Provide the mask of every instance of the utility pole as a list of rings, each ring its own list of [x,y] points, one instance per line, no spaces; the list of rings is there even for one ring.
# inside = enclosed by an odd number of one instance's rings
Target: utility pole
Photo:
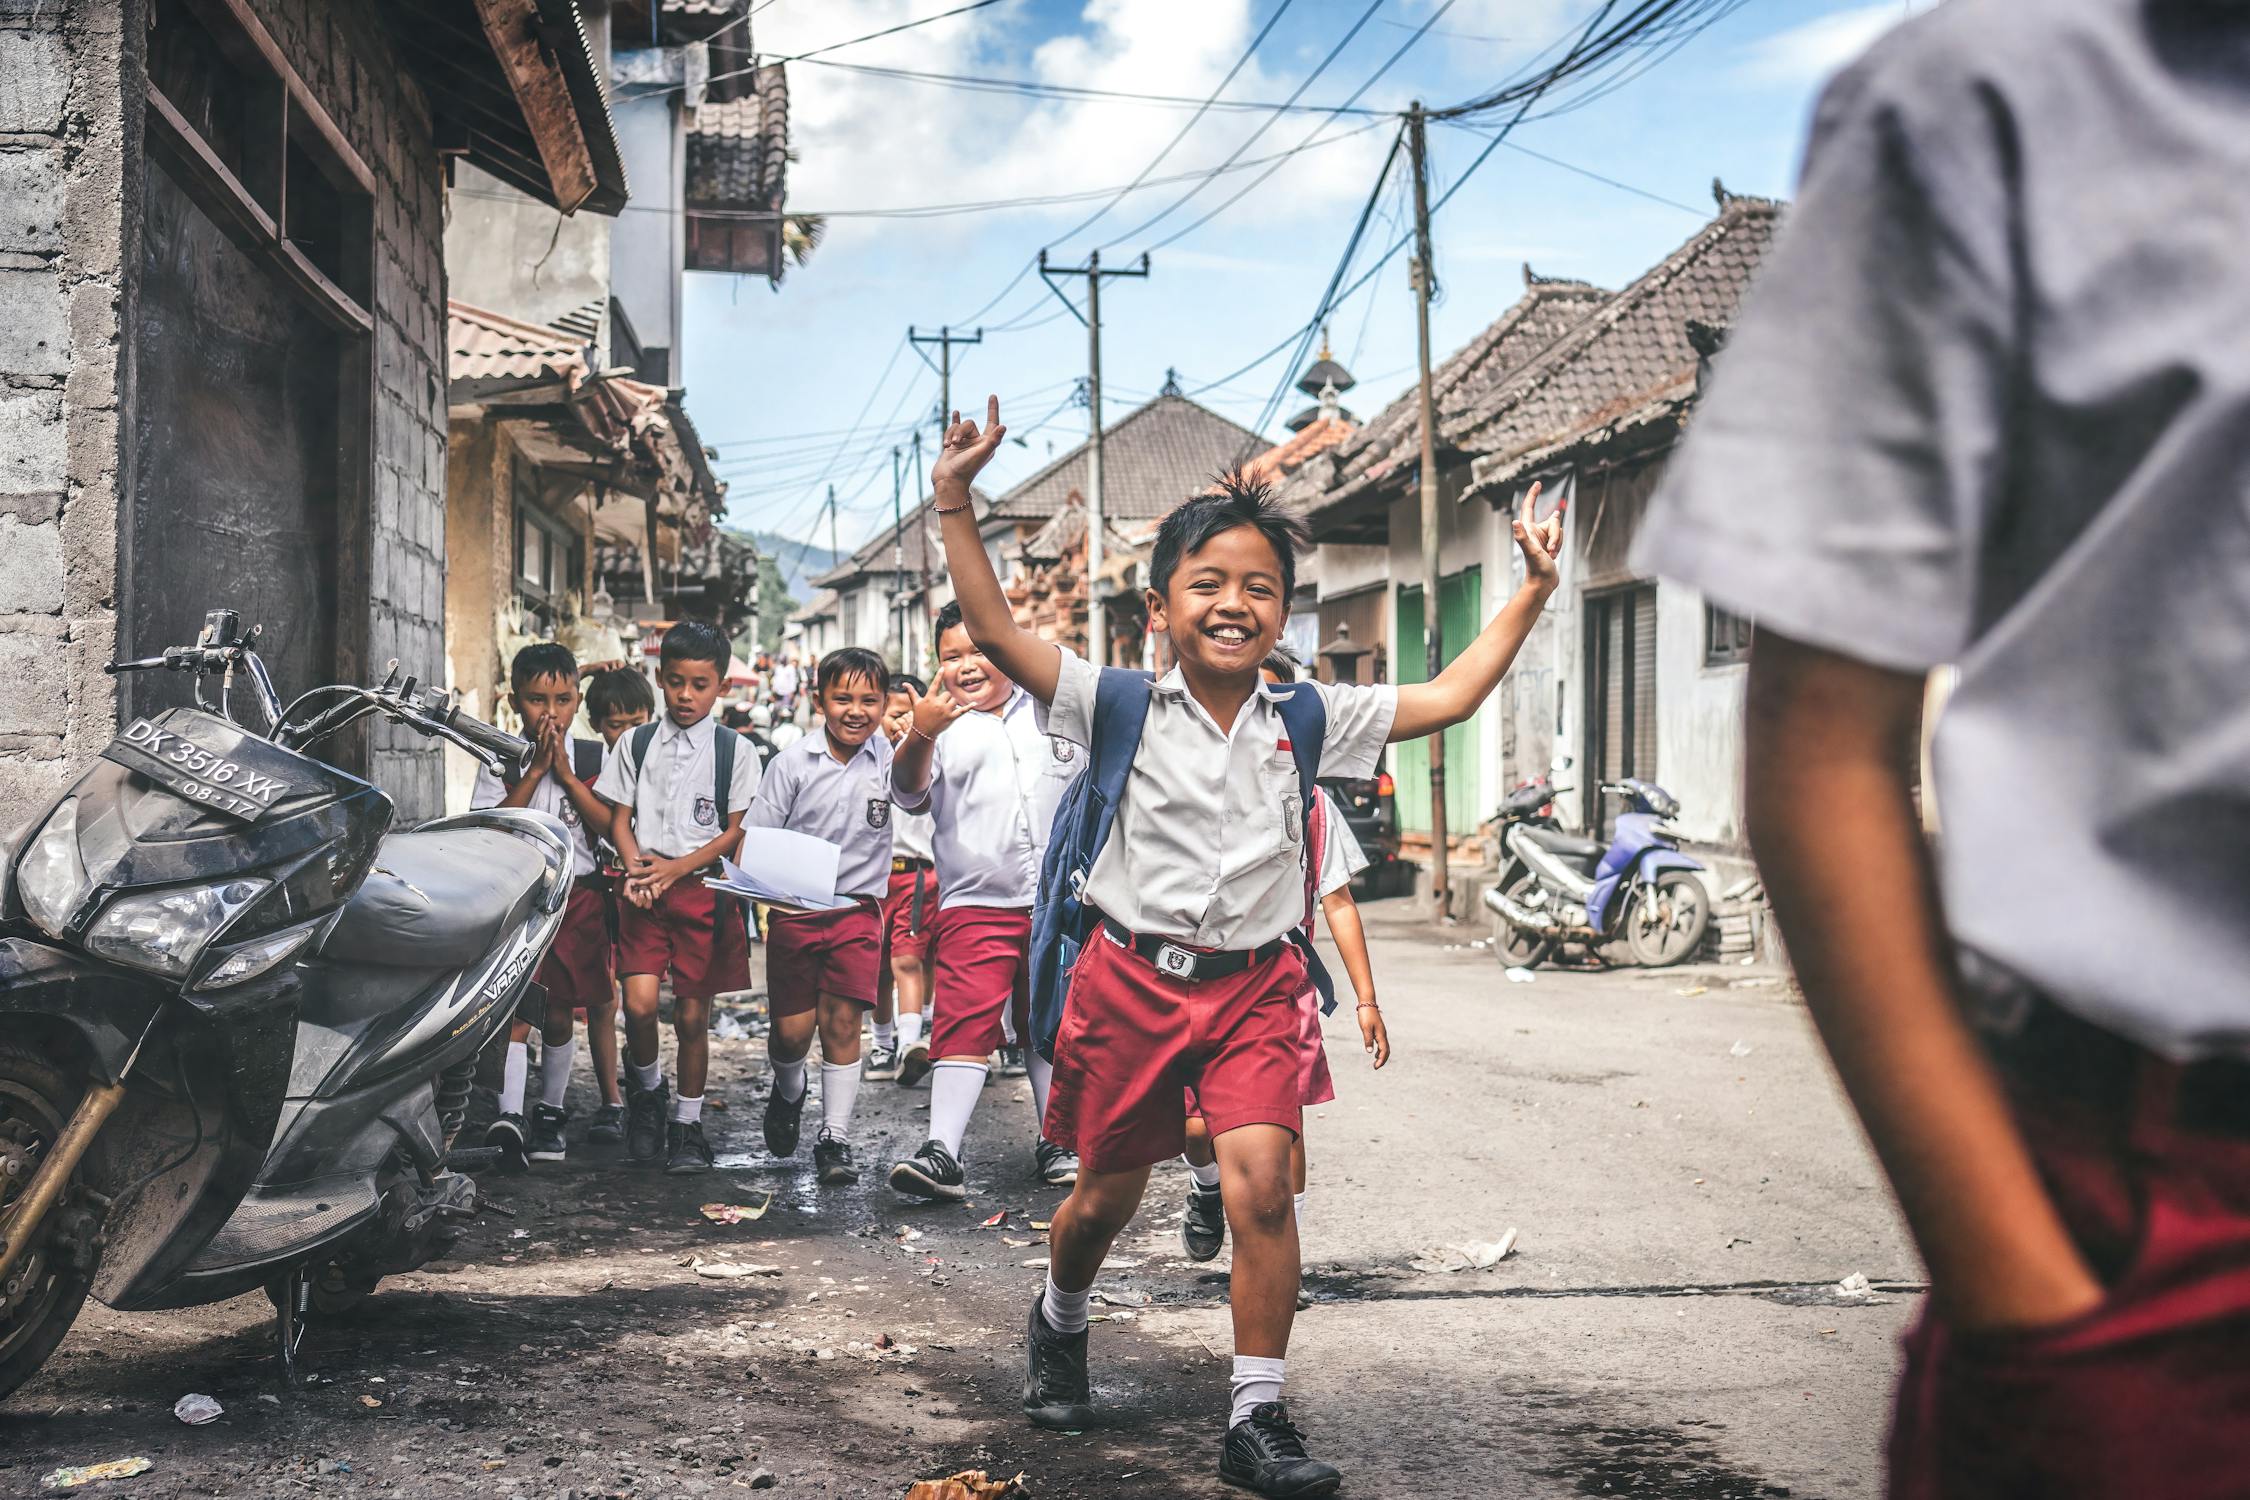
[[[902,597],[905,590],[905,572],[903,564],[903,525],[901,499],[903,480],[903,451],[895,444],[892,450],[894,474],[893,508],[894,512],[894,588],[891,607],[898,638],[897,670],[905,672],[906,630],[906,614]]]
[[[908,339],[925,362],[929,364],[928,355],[921,355],[920,345],[936,345],[940,350],[940,359],[933,367],[941,376],[941,397],[937,421],[940,443],[951,418],[950,385],[951,347],[981,344],[982,328],[978,328],[974,335],[953,335],[949,326],[942,326],[937,335],[927,335],[910,327]]]
[[[831,483],[827,488],[826,505],[831,536],[831,567],[837,565],[842,558],[838,536],[837,508],[835,486]]]
[[[926,529],[928,522],[920,521],[925,528],[922,546],[923,565],[920,574],[923,621],[921,640],[924,652],[932,650],[932,635],[935,615],[931,600],[933,581],[928,567],[929,545]],[[912,435],[912,448],[918,518],[926,494],[923,477],[922,454],[922,434],[918,428]],[[901,671],[907,670],[902,654]],[[928,676],[935,674],[922,673],[914,675]]]
[[[1086,516],[1086,564],[1089,659],[1099,666],[1107,664],[1107,620],[1099,595],[1099,583],[1103,549],[1102,418],[1099,288],[1103,277],[1148,277],[1150,260],[1144,252],[1137,268],[1103,269],[1098,251],[1091,253],[1085,266],[1050,268],[1044,248],[1039,254],[1038,269],[1044,281],[1089,330],[1089,366],[1088,399],[1090,435]],[[1083,313],[1054,283],[1054,276],[1082,276],[1087,278],[1087,303]]]
[[[1429,308],[1434,285],[1426,163],[1426,115],[1419,101],[1412,103],[1407,117],[1413,173],[1416,247],[1410,274],[1416,300],[1418,343],[1420,456],[1419,475],[1426,680],[1434,682],[1442,670],[1439,485],[1436,464]],[[1449,879],[1443,730],[1427,737],[1431,835],[1431,888],[1435,913],[1441,921],[1448,915]]]

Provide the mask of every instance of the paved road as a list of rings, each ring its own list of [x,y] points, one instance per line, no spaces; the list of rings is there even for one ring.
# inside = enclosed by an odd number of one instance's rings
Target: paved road
[[[391,1282],[359,1312],[315,1330],[309,1354],[324,1383],[284,1393],[262,1357],[263,1299],[176,1314],[88,1313],[49,1370],[0,1409],[0,1494],[26,1493],[55,1465],[143,1454],[156,1466],[117,1493],[569,1496],[729,1494],[768,1470],[777,1495],[894,1496],[912,1479],[971,1465],[1029,1474],[1038,1496],[1211,1497],[1227,1372],[1223,1269],[1180,1263],[1173,1242],[1181,1173],[1165,1172],[1106,1282],[1122,1295],[1094,1336],[1103,1429],[1078,1436],[1032,1433],[1013,1415],[1022,1311],[1039,1279],[1037,1232],[1059,1195],[1032,1184],[1024,1085],[995,1080],[971,1138],[972,1209],[899,1205],[876,1183],[827,1194],[756,1148],[762,1045],[717,1046],[726,1172],[699,1181],[651,1178],[589,1151],[558,1171],[488,1183],[495,1202],[449,1263]],[[1348,1494],[1379,1497],[1654,1496],[1694,1499],[1874,1495],[1896,1335],[1915,1311],[1917,1264],[1797,1006],[1774,976],[1737,969],[1594,975],[1549,972],[1509,985],[1490,951],[1432,935],[1393,901],[1367,908],[1397,1058],[1374,1076],[1332,1026],[1340,1098],[1310,1122],[1314,1186],[1305,1241],[1317,1303],[1298,1323],[1290,1396],[1319,1450],[1348,1466]],[[883,1159],[920,1141],[927,1094],[869,1085],[859,1135]],[[1518,1249],[1490,1270],[1420,1270],[1448,1245],[1493,1241],[1513,1226]],[[695,1211],[706,1200],[754,1201],[770,1189],[774,1208],[756,1224],[715,1227]],[[169,1407],[189,1390],[217,1395],[228,1414],[211,1427],[181,1427]],[[770,1264],[779,1274],[713,1280],[695,1261]],[[1839,1296],[1833,1284],[1856,1271],[1878,1286],[1873,1296]]]

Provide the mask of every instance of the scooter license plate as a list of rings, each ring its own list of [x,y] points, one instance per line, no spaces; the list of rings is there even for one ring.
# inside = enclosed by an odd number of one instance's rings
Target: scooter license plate
[[[277,772],[281,757],[262,742],[218,723],[177,714],[161,725],[146,718],[133,718],[102,752],[102,756],[148,778],[181,798],[243,821],[255,823],[274,807],[303,791]]]

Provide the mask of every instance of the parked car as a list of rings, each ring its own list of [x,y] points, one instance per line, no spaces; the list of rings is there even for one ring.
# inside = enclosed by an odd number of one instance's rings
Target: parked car
[[[1373,899],[1399,893],[1412,881],[1412,871],[1399,861],[1400,837],[1394,781],[1387,769],[1387,750],[1371,778],[1325,778],[1318,783],[1334,800],[1368,860],[1368,866],[1354,881],[1353,889],[1356,899]]]

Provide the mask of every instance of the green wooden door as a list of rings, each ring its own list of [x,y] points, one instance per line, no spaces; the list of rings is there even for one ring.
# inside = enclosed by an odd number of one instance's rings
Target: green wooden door
[[[1446,731],[1445,743],[1447,827],[1450,835],[1458,837],[1483,817],[1476,718]],[[1441,579],[1440,618],[1444,660],[1450,663],[1485,624],[1481,596],[1481,568],[1471,567]],[[1431,827],[1427,741],[1419,740],[1395,745],[1392,761],[1398,811],[1402,828],[1427,833]],[[1398,684],[1427,681],[1422,587],[1418,585],[1397,588]]]

